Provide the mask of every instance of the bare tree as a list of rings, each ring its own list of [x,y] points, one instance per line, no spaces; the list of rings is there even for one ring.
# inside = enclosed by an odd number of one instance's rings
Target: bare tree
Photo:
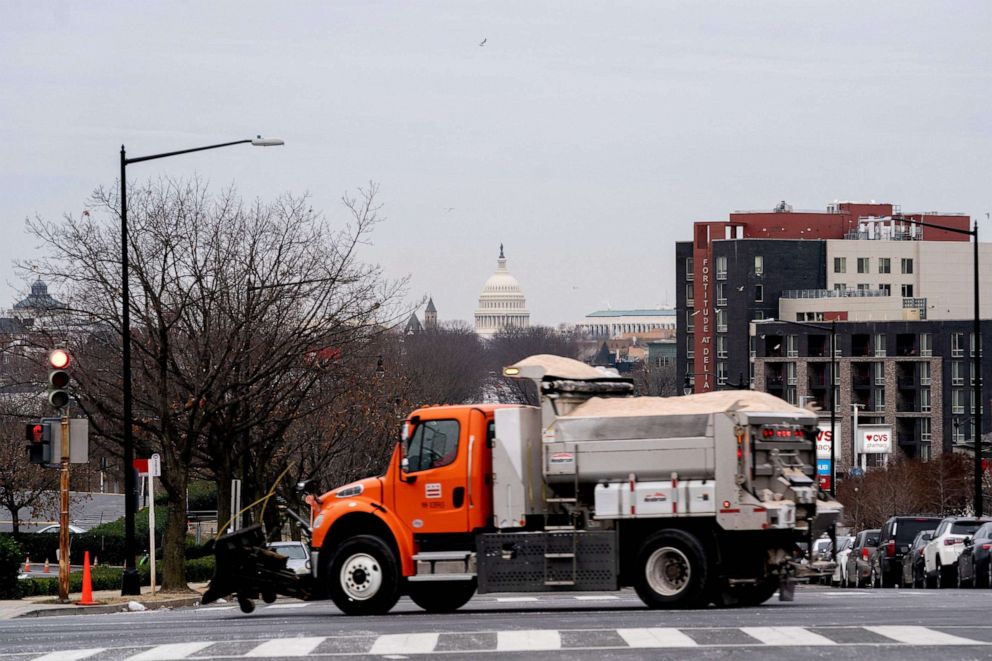
[[[355,351],[387,318],[403,283],[385,282],[377,268],[360,263],[357,252],[378,220],[374,184],[344,202],[352,212],[351,222],[335,232],[302,198],[285,197],[271,204],[244,204],[231,189],[213,198],[199,181],[163,181],[133,189],[129,196],[129,240],[134,387],[135,437],[139,451],[157,450],[163,456],[162,484],[170,500],[163,547],[163,590],[184,590],[185,493],[194,465],[201,463],[214,472],[222,486],[232,472],[233,458],[267,444],[270,454],[291,422],[318,404],[310,399],[314,386],[322,377],[312,359],[324,351]],[[55,223],[36,220],[28,227],[57,253],[28,267],[68,285],[74,322],[82,405],[99,433],[119,443],[121,412],[120,382],[119,203],[115,193],[97,189],[87,217]]]

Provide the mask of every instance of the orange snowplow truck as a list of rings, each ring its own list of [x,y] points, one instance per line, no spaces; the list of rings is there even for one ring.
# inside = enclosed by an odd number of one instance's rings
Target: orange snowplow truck
[[[770,395],[748,391],[725,391],[671,398],[634,397],[631,381],[560,356],[537,355],[504,369],[504,376],[530,380],[537,386],[540,406],[478,404],[424,407],[409,414],[386,472],[312,497],[311,573],[314,594],[330,597],[347,614],[383,614],[404,594],[429,612],[449,612],[467,603],[476,592],[613,591],[632,585],[647,606],[661,608],[760,604],[778,591],[789,600],[795,580],[809,569],[794,558],[796,546],[835,524],[842,507],[819,492],[815,476],[816,415]]]

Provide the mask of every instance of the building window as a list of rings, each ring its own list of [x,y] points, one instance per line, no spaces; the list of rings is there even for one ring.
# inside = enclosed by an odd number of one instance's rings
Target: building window
[[[878,261],[878,272],[881,274],[887,274],[891,272],[891,259],[887,257],[880,257]]]
[[[964,414],[964,391],[960,389],[952,389],[951,394],[952,414]]]
[[[901,293],[903,298],[913,298],[914,294],[914,288],[913,284],[901,284]]]
[[[688,384],[691,386],[695,385],[694,361],[687,361],[687,372],[686,376],[688,380]]]
[[[846,273],[846,257],[834,257],[834,273]]]
[[[954,418],[952,424],[952,442],[959,443],[965,440],[965,427],[960,418]]]
[[[913,258],[901,258],[901,274],[913,274]]]
[[[874,379],[874,383],[877,385],[885,385],[885,378],[884,363],[880,362],[873,363]]]
[[[932,339],[930,333],[922,333],[919,335],[920,357],[932,357]]]
[[[694,306],[694,286],[692,282],[689,282],[685,285],[686,303],[687,306]]]
[[[929,362],[923,362],[919,364],[919,372],[920,384],[928,386],[931,385],[932,381],[931,366]]]
[[[785,390],[785,398],[788,403],[792,405],[797,405],[797,387],[787,387]]]
[[[882,357],[886,356],[886,334],[875,334],[874,337],[874,355],[878,357]]]
[[[798,357],[798,351],[797,347],[798,343],[798,339],[796,335],[786,335],[786,353],[787,357]]]
[[[718,358],[727,358],[727,337],[718,335],[716,339],[716,354]]]
[[[975,342],[975,336],[974,332],[970,333],[970,355],[974,358],[976,349]],[[978,352],[980,358],[982,354],[981,337],[979,337],[978,348]]]
[[[727,277],[727,256],[716,256],[716,280],[725,280]]]
[[[920,418],[920,440],[928,444],[932,440],[931,423],[930,418]]]
[[[931,392],[929,387],[924,387],[919,390],[920,412],[931,412]]]
[[[763,275],[763,256],[757,254],[754,258],[754,271],[755,275]]]
[[[873,407],[875,411],[880,411],[884,410],[885,406],[885,389],[882,387],[875,387],[874,390],[873,403]]]
[[[857,272],[860,274],[869,273],[870,265],[869,267],[870,258],[866,257],[857,257]]]
[[[857,290],[860,291],[869,291],[871,286],[867,283],[858,283],[857,286]]]
[[[717,332],[727,332],[727,316],[726,309],[722,308],[718,308],[715,314],[716,320]]]
[[[685,277],[686,281],[690,281],[694,280],[694,261],[692,257],[690,257],[685,259]]]
[[[834,290],[839,291],[841,292],[846,291],[846,283],[845,283],[838,282],[834,284]]]
[[[727,306],[726,289],[726,282],[718,282],[716,286],[716,305],[721,306]]]
[[[787,385],[796,385],[797,381],[796,371],[796,363],[790,362],[785,364],[786,370]]]
[[[694,333],[694,319],[697,313],[691,310],[687,310],[686,315],[686,333]]]
[[[755,292],[755,302],[764,302],[763,293],[763,285],[756,285]]]
[[[687,337],[686,344],[686,354],[687,358],[694,358],[694,337]]]
[[[968,396],[970,403],[970,413],[974,415],[976,410],[975,403],[975,393],[973,389],[968,391]]]
[[[727,382],[727,365],[725,361],[717,361],[717,385],[725,385]]]
[[[755,310],[752,314],[752,318],[755,320],[761,320],[765,318],[765,312],[762,310]]]
[[[964,355],[963,338],[963,333],[951,333],[951,357],[961,357]]]
[[[951,361],[951,386],[964,386],[964,363],[961,361]]]
[[[886,283],[878,284],[878,289],[886,296],[891,296],[891,285]]]

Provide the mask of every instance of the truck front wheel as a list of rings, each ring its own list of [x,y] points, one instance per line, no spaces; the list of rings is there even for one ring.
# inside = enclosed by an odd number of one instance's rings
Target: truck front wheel
[[[418,582],[409,584],[408,593],[414,603],[429,613],[451,613],[468,603],[475,594],[477,585],[476,580],[467,581]]]
[[[649,537],[641,547],[637,557],[637,577],[634,583],[635,590],[644,603],[652,608],[704,607],[707,603],[708,561],[704,548],[693,535],[679,530],[666,530]]]
[[[358,615],[386,614],[399,599],[399,574],[398,563],[392,550],[378,536],[362,535],[347,540],[339,546],[330,563],[327,578],[327,589],[336,606],[347,615]]]

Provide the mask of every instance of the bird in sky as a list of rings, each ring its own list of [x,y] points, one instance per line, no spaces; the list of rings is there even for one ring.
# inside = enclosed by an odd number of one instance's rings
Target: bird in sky
[[[487,38],[484,38],[479,44],[480,47],[483,47],[487,42]]]

